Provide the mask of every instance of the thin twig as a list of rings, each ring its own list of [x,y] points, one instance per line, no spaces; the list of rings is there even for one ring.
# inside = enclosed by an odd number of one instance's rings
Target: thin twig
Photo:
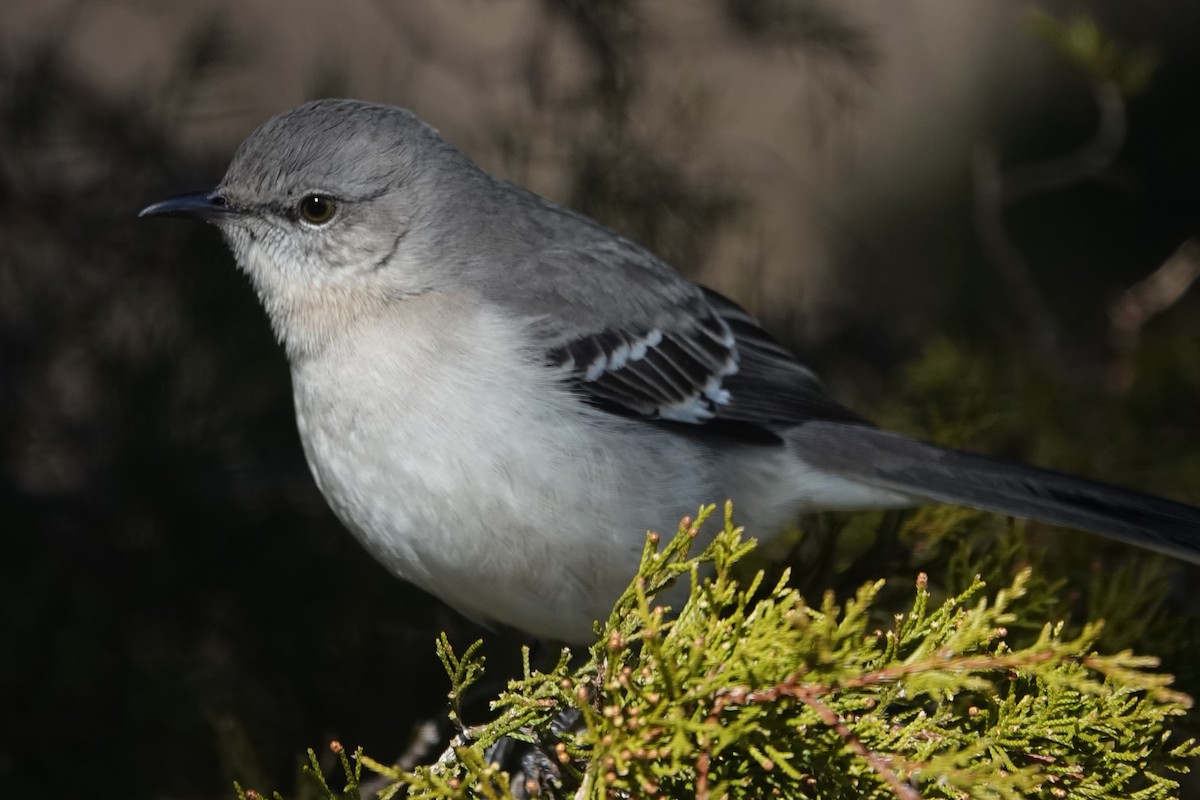
[[[1109,306],[1109,339],[1114,354],[1109,367],[1107,381],[1110,392],[1125,393],[1131,386],[1135,376],[1134,354],[1143,328],[1150,319],[1166,310],[1179,301],[1200,277],[1200,239],[1190,238],[1174,251],[1163,264],[1144,278],[1121,293]]]
[[[867,748],[848,726],[840,715],[822,703],[815,694],[798,693],[797,698],[814,711],[823,722],[837,733],[852,751],[861,757],[884,779],[901,800],[921,800],[921,794],[901,779],[884,757]]]
[[[983,248],[1026,319],[1032,344],[1039,355],[1060,368],[1064,365],[1058,321],[1034,281],[1030,265],[1007,231],[1004,220],[1004,212],[1018,201],[1034,194],[1062,188],[1102,174],[1112,165],[1125,139],[1127,114],[1124,99],[1118,87],[1112,82],[1100,82],[1094,88],[1099,117],[1096,131],[1091,139],[1077,149],[1063,156],[1002,172],[997,155],[991,147],[982,146],[977,149],[973,167],[975,197],[974,216],[976,230]]]
[[[743,687],[733,688],[720,692],[716,698],[710,720],[715,719],[726,706],[773,702],[783,697],[793,697],[811,708],[855,753],[866,761],[888,784],[901,800],[921,800],[919,792],[901,779],[886,757],[867,748],[838,714],[819,699],[840,690],[892,683],[909,675],[934,670],[944,671],[967,670],[1008,670],[1051,660],[1057,655],[1052,649],[1035,653],[1000,655],[975,655],[944,658],[938,657],[878,670],[840,682],[836,685],[803,684],[804,672],[798,671],[776,685],[763,689],[751,691]],[[706,768],[702,775],[705,794],[708,790]]]

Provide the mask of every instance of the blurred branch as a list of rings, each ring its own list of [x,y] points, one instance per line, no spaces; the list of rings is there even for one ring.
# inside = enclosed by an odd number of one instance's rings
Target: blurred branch
[[[645,4],[632,0],[609,0],[602,2],[587,0],[544,0],[544,7],[549,15],[565,21],[583,48],[595,70],[589,98],[602,104],[604,115],[611,122],[625,124],[631,99],[645,82],[639,71],[643,23],[641,14]]]
[[[1106,34],[1094,17],[1086,13],[1078,13],[1064,23],[1042,9],[1034,8],[1027,16],[1027,26],[1031,33],[1054,47],[1065,59],[1084,72],[1094,84],[1114,84],[1124,96],[1132,96],[1146,89],[1160,64],[1160,56],[1155,47],[1147,44],[1127,45]]]
[[[1015,168],[1004,175],[1001,202],[1007,207],[1034,194],[1064,188],[1083,180],[1099,176],[1111,167],[1124,143],[1127,131],[1126,103],[1120,89],[1114,83],[1099,83],[1094,86],[1094,95],[1099,115],[1096,132],[1092,138],[1075,151],[1049,160]]]
[[[1065,367],[1059,323],[1034,280],[1030,265],[1007,231],[1003,215],[1012,205],[1035,194],[1057,190],[1100,175],[1111,167],[1125,139],[1127,129],[1126,104],[1116,83],[1102,82],[1093,85],[1099,116],[1096,133],[1089,141],[1068,154],[1003,172],[994,148],[982,144],[977,150],[973,165],[973,181],[975,192],[975,227],[985,254],[990,258],[1028,324],[1029,336],[1037,356],[1057,368]]]
[[[861,25],[848,20],[844,7],[813,0],[723,0],[724,14],[735,30],[758,44],[795,47],[828,57],[865,74],[879,65],[881,57],[874,39]]]
[[[732,32],[754,46],[760,52],[782,51],[802,58],[806,68],[798,77],[806,104],[805,115],[810,134],[817,143],[822,142],[829,126],[828,119],[854,109],[859,101],[862,88],[874,78],[883,60],[876,37],[866,25],[854,18],[845,5],[824,0],[722,0],[720,7]]]
[[[982,246],[1027,322],[1030,337],[1036,353],[1057,362],[1060,333],[1058,324],[1032,277],[1030,266],[1008,233],[1004,223],[1005,197],[1004,177],[1000,170],[998,156],[991,147],[981,146],[976,151],[973,166],[973,181],[975,192],[974,223]]]
[[[1111,392],[1120,393],[1128,391],[1135,377],[1134,354],[1143,328],[1147,322],[1179,301],[1200,277],[1200,240],[1194,237],[1184,242],[1165,262],[1148,276],[1124,291],[1109,306],[1109,340],[1113,350],[1113,356],[1108,369],[1107,384]]]
[[[1082,71],[1091,82],[1098,111],[1097,129],[1090,140],[1068,154],[1003,173],[997,155],[991,147],[980,146],[974,159],[975,227],[981,243],[1025,318],[1037,357],[1062,371],[1066,366],[1059,323],[1034,281],[1031,268],[1005,227],[1003,215],[1008,208],[1032,195],[1055,191],[1104,174],[1113,164],[1127,137],[1126,97],[1146,89],[1160,61],[1154,48],[1143,45],[1128,46],[1108,36],[1091,15],[1081,13],[1063,23],[1039,8],[1028,16],[1029,31],[1054,47],[1062,57]],[[1124,321],[1139,328],[1138,314],[1121,316]],[[1124,335],[1114,331],[1113,342],[1127,343]]]

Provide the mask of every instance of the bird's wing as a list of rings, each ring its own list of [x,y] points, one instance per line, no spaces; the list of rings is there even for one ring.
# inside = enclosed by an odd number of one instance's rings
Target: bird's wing
[[[546,361],[565,372],[576,391],[589,402],[608,411],[648,420],[658,420],[755,441],[775,440],[777,430],[815,419],[860,423],[866,421],[828,396],[818,378],[764,331],[754,317],[728,299],[688,281],[636,245],[620,239],[608,239],[602,248],[544,250],[525,271],[539,275],[516,275],[508,285],[513,304],[534,320],[537,340],[544,346]],[[517,297],[523,286],[538,286],[540,294]]]
[[[759,326],[751,315],[728,299],[691,283],[637,246],[597,227],[596,241],[573,249],[546,249],[516,268],[498,300],[530,321],[541,356],[562,370],[583,398],[608,411],[675,426],[702,434],[733,435],[743,441],[785,442],[805,463],[828,474],[917,501],[947,502],[1087,529],[1200,564],[1200,508],[1055,472],[941,447],[880,430],[828,397],[817,378]]]

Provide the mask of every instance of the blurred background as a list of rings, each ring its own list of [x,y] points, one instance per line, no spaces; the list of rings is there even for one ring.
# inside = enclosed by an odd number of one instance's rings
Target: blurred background
[[[0,750],[0,796],[232,797],[231,782],[304,795],[296,770],[304,751],[336,738],[386,760],[406,747],[415,721],[441,713],[446,683],[432,645],[441,629],[462,647],[480,633],[416,590],[388,577],[337,524],[310,482],[294,428],[286,364],[251,291],[212,228],[135,217],[152,200],[217,184],[237,143],[265,119],[310,98],[341,95],[408,106],[487,168],[602,220],[750,309],[826,378],[837,398],[903,432],[1070,470],[1199,504],[1200,497],[1200,162],[1200,5],[1183,0],[1014,3],[1009,0],[381,0],[161,3],[148,0],[0,2]],[[781,549],[813,591],[891,574],[905,587],[919,568],[948,585],[970,570],[1006,576],[1020,563],[1036,563],[1045,588],[1044,618],[1108,618],[1105,646],[1159,654],[1184,691],[1200,691],[1193,569],[1078,534],[967,513],[924,514],[810,519]]]

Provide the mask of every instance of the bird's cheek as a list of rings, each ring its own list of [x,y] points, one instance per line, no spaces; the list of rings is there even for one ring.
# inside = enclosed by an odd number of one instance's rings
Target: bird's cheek
[[[312,242],[305,254],[306,258],[323,265],[324,270],[334,276],[355,270],[366,258],[366,248],[352,236],[329,236],[317,241]]]

